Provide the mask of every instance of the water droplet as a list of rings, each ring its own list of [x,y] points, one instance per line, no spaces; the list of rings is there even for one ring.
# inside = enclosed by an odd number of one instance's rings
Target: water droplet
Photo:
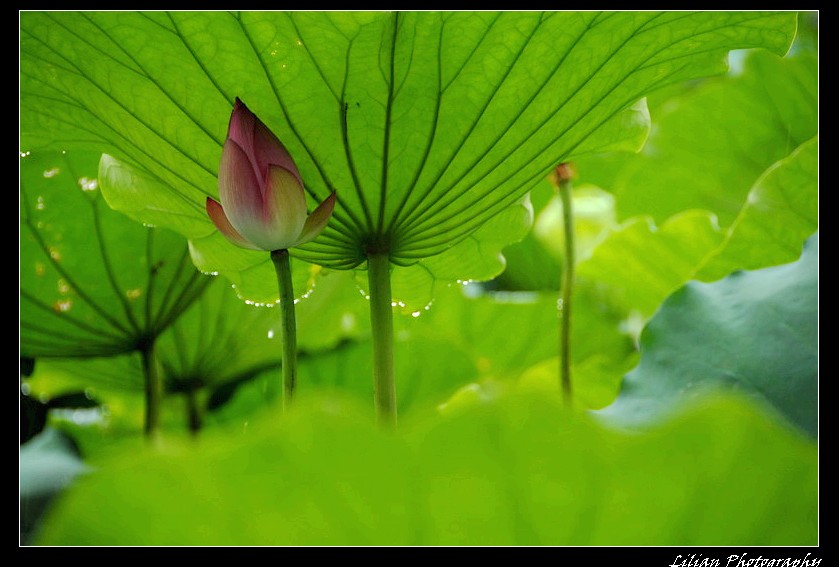
[[[46,178],[50,178],[54,177],[60,173],[60,169],[58,167],[54,167],[52,168],[44,171],[42,176]]]
[[[421,315],[421,311],[415,311],[411,313],[411,315],[412,317],[417,318]]]
[[[299,46],[303,46],[303,44],[301,40],[299,39],[296,40],[296,45]]]
[[[85,177],[83,177],[78,180],[79,187],[84,191],[93,191],[97,189],[98,185],[98,180],[94,178],[92,179]]]
[[[273,329],[269,329],[267,333],[267,338],[269,339],[273,339],[275,335],[274,331]]]
[[[252,300],[247,300],[246,298],[245,302],[246,304],[251,305],[257,307],[274,307],[279,301],[272,303],[257,302]]]
[[[309,298],[314,291],[314,286],[311,287],[311,288],[307,290],[304,294],[301,295],[299,299],[295,300],[295,304],[296,303],[300,300],[306,299]]]
[[[20,386],[20,390],[23,395],[29,395],[31,391],[31,388],[29,384],[25,382],[22,382]]]
[[[32,154],[31,153],[30,151],[29,151],[25,151],[27,152],[20,152],[20,157],[26,157]]]
[[[61,255],[59,251],[55,248],[51,247],[49,247],[49,253],[51,258],[57,262],[61,261]]]
[[[69,293],[72,289],[70,285],[64,280],[63,279],[59,279],[57,283],[57,288],[59,292],[63,295]]]
[[[73,304],[72,300],[67,299],[65,300],[57,300],[53,305],[53,309],[58,313],[66,312],[70,310]]]
[[[136,289],[130,289],[125,292],[128,299],[133,300],[137,299],[138,298],[142,295],[142,289],[138,288],[134,288]]]
[[[43,210],[45,209],[45,205],[44,200],[42,196],[38,196],[36,200],[36,209],[39,210]]]
[[[84,389],[84,394],[87,399],[93,399],[94,393],[94,389],[90,387],[88,387]]]

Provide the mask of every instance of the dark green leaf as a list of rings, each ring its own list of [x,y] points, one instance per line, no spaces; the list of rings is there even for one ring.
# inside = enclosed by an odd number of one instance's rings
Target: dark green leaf
[[[26,356],[104,356],[133,351],[145,339],[159,335],[201,294],[209,280],[195,270],[190,260],[186,242],[181,236],[166,230],[145,227],[108,208],[101,196],[96,177],[99,158],[98,154],[46,152],[21,157],[21,353]]]
[[[641,362],[626,378],[620,398],[603,413],[620,424],[638,426],[659,420],[682,404],[715,389],[730,389],[752,396],[815,437],[818,432],[818,235],[809,239],[800,260],[794,263],[750,272],[738,272],[716,283],[691,282],[668,298],[642,333]]]

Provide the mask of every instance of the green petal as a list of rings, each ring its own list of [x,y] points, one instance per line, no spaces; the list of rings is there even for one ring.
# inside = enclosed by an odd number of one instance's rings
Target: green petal
[[[331,217],[336,201],[336,193],[334,192],[326,199],[307,217],[301,234],[295,246],[304,244],[312,240],[322,232]]]
[[[293,172],[281,166],[270,166],[267,175],[264,200],[264,221],[263,229],[266,233],[259,236],[261,245],[265,245],[267,249],[274,250],[290,248],[297,242],[306,221],[307,213],[304,189]]]

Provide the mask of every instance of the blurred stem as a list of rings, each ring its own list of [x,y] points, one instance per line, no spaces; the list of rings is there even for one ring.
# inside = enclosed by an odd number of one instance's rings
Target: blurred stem
[[[270,252],[277,273],[280,301],[281,323],[282,359],[282,388],[283,396],[282,401],[284,410],[290,407],[296,388],[297,370],[296,357],[297,359],[296,327],[294,297],[289,256],[287,248]],[[269,387],[269,394],[275,394],[275,390]]]
[[[396,425],[397,417],[393,353],[393,321],[389,255],[385,253],[368,254],[368,274],[373,344],[374,399],[378,420],[380,424],[392,427]]]
[[[187,414],[189,431],[194,436],[198,434],[202,426],[202,420],[200,406],[198,398],[199,388],[189,388],[185,394],[187,407]]]
[[[148,439],[154,439],[159,435],[161,410],[164,389],[162,375],[159,368],[155,351],[155,338],[150,338],[141,342],[139,349],[141,353],[145,387],[145,412],[144,433]]]
[[[570,406],[572,402],[571,355],[571,341],[570,337],[572,309],[572,296],[575,274],[574,228],[572,194],[572,183],[569,177],[560,176],[558,190],[562,204],[565,247],[563,277],[561,293],[560,328],[559,340],[560,360],[560,384],[566,404]]]

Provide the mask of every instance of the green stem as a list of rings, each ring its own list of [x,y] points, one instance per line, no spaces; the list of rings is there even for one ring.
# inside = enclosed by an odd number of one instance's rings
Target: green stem
[[[160,431],[161,407],[164,389],[162,375],[159,369],[155,352],[155,339],[148,339],[142,343],[139,349],[141,354],[145,386],[145,412],[144,433],[148,439],[155,439]]]
[[[282,374],[283,408],[287,409],[292,402],[296,388],[297,366],[296,326],[294,298],[288,249],[271,251],[271,258],[275,266],[278,280],[281,316],[282,366]]]
[[[190,433],[194,436],[196,436],[202,427],[202,419],[198,396],[198,388],[189,388],[185,394],[187,407],[188,426]]]
[[[572,195],[572,185],[570,179],[564,179],[559,181],[559,193],[562,204],[565,245],[565,251],[561,301],[559,346],[560,352],[560,384],[566,404],[571,405],[572,401],[571,356],[571,336],[572,296],[575,274],[574,229]]]
[[[396,426],[397,412],[394,373],[393,340],[393,321],[389,255],[385,253],[368,254],[368,271],[373,349],[374,399],[379,423],[391,427]]]

